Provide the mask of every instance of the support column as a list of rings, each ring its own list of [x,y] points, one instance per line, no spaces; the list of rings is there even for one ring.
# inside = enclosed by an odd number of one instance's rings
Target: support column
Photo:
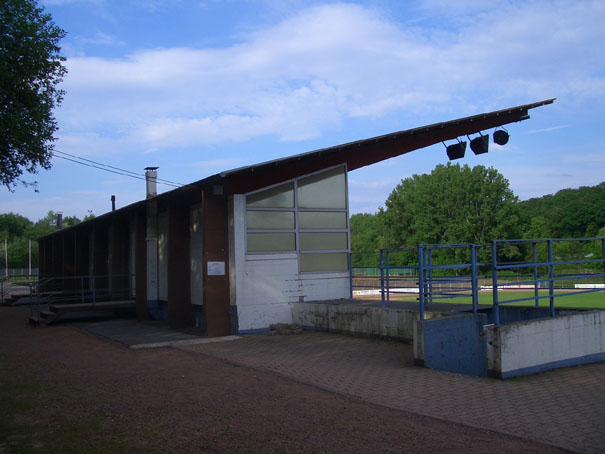
[[[147,309],[147,245],[146,241],[147,229],[147,222],[146,209],[137,211],[135,219],[135,294],[137,319],[140,321],[146,320],[150,320],[151,318]]]
[[[204,188],[203,197],[203,233],[204,295],[204,301],[206,321],[206,331],[208,336],[223,336],[231,334],[230,293],[228,269],[229,269],[228,213],[227,197],[223,193],[223,186]]]
[[[168,285],[168,321],[171,328],[194,327],[194,316],[191,304],[190,290],[189,235],[189,205],[172,199],[169,207],[168,216],[168,245],[167,249],[168,271],[167,275]]]

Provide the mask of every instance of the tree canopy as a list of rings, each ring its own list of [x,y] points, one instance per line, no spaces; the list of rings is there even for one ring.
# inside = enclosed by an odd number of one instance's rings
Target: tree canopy
[[[605,227],[605,182],[592,187],[583,186],[577,189],[565,189],[553,194],[531,199],[520,203],[521,217],[524,225],[530,225],[533,230],[526,238],[547,237],[570,238],[602,236],[598,232]]]
[[[57,229],[57,213],[51,210],[45,216],[34,223],[27,218],[17,214],[11,213],[0,214],[0,239],[2,251],[5,243],[7,247],[8,268],[25,268],[28,264],[28,258],[30,243],[31,240],[32,266],[36,267],[38,263],[38,244],[36,240],[39,238],[52,233]],[[63,219],[63,227],[71,227],[83,221],[74,216],[65,216]],[[83,220],[85,221],[94,218],[94,214],[90,212]],[[4,262],[1,263],[0,268],[4,268]]]
[[[0,4],[0,183],[11,190],[20,182],[28,184],[20,178],[24,171],[37,174],[39,167],[46,169],[50,168],[55,136],[58,126],[52,111],[61,103],[64,92],[57,87],[67,72],[63,64],[65,59],[60,53],[59,41],[66,35],[65,31],[55,25],[50,15],[44,12],[43,8],[37,6],[36,0],[3,0]]]
[[[477,166],[472,167],[448,164],[439,165],[429,174],[415,175],[402,181],[390,194],[379,214],[383,221],[389,247],[414,246],[420,243],[436,244],[443,243],[467,243],[484,244],[494,239],[515,237],[519,232],[517,198],[509,187],[508,181],[492,167]]]

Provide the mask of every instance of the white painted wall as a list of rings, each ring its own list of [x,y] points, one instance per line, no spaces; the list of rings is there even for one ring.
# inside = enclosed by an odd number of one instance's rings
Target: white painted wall
[[[273,323],[292,323],[292,315],[289,303],[295,302],[345,298],[349,297],[349,276],[348,272],[300,274],[298,266],[298,254],[294,253],[245,254],[245,195],[234,195],[231,203],[230,218],[230,266],[231,304],[237,306],[239,331],[266,329]]]
[[[167,245],[168,237],[168,212],[165,211],[158,214],[158,268],[159,290],[159,299],[166,301],[168,300],[168,243]]]
[[[198,305],[203,305],[203,246],[202,217],[202,206],[199,204],[191,207],[190,212],[190,268],[191,304]]]
[[[504,376],[515,376],[514,372],[549,364],[567,363],[563,365],[583,364],[582,358],[588,358],[605,353],[605,311],[591,311],[550,318],[538,319],[496,326],[490,325],[485,328],[487,344],[488,369],[496,373],[500,373]]]
[[[146,235],[146,252],[147,264],[146,271],[147,277],[146,281],[147,285],[147,300],[152,301],[158,301],[158,251],[157,247],[158,243],[157,220],[157,201],[153,200],[149,200],[147,203],[147,220],[146,224],[147,228]]]

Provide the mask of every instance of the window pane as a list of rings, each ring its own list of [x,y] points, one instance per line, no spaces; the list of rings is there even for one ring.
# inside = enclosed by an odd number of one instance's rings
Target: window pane
[[[309,250],[348,250],[347,237],[347,233],[300,233],[300,251]]]
[[[325,271],[344,271],[348,270],[348,253],[330,253],[316,254],[310,253],[312,254],[300,254],[300,272]]]
[[[247,248],[248,252],[260,252],[283,251],[295,251],[295,233],[247,233]]]
[[[298,184],[298,199],[299,207],[304,208],[338,208],[342,209],[346,208],[346,193],[344,168],[342,167],[336,169],[306,178],[300,180]]]
[[[294,208],[294,199],[293,184],[289,182],[288,184],[280,186],[264,191],[250,195],[246,197],[248,207],[263,208]]]
[[[294,229],[294,212],[282,211],[247,211],[247,229]]]
[[[345,212],[299,212],[299,227],[302,229],[345,229],[347,226],[347,216]]]

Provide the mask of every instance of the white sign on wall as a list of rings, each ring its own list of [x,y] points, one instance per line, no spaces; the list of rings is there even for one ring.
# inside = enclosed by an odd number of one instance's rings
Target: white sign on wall
[[[225,262],[223,261],[213,262],[209,261],[208,263],[207,261],[207,275],[209,276],[216,275],[214,276],[222,275],[220,276],[225,275]]]

